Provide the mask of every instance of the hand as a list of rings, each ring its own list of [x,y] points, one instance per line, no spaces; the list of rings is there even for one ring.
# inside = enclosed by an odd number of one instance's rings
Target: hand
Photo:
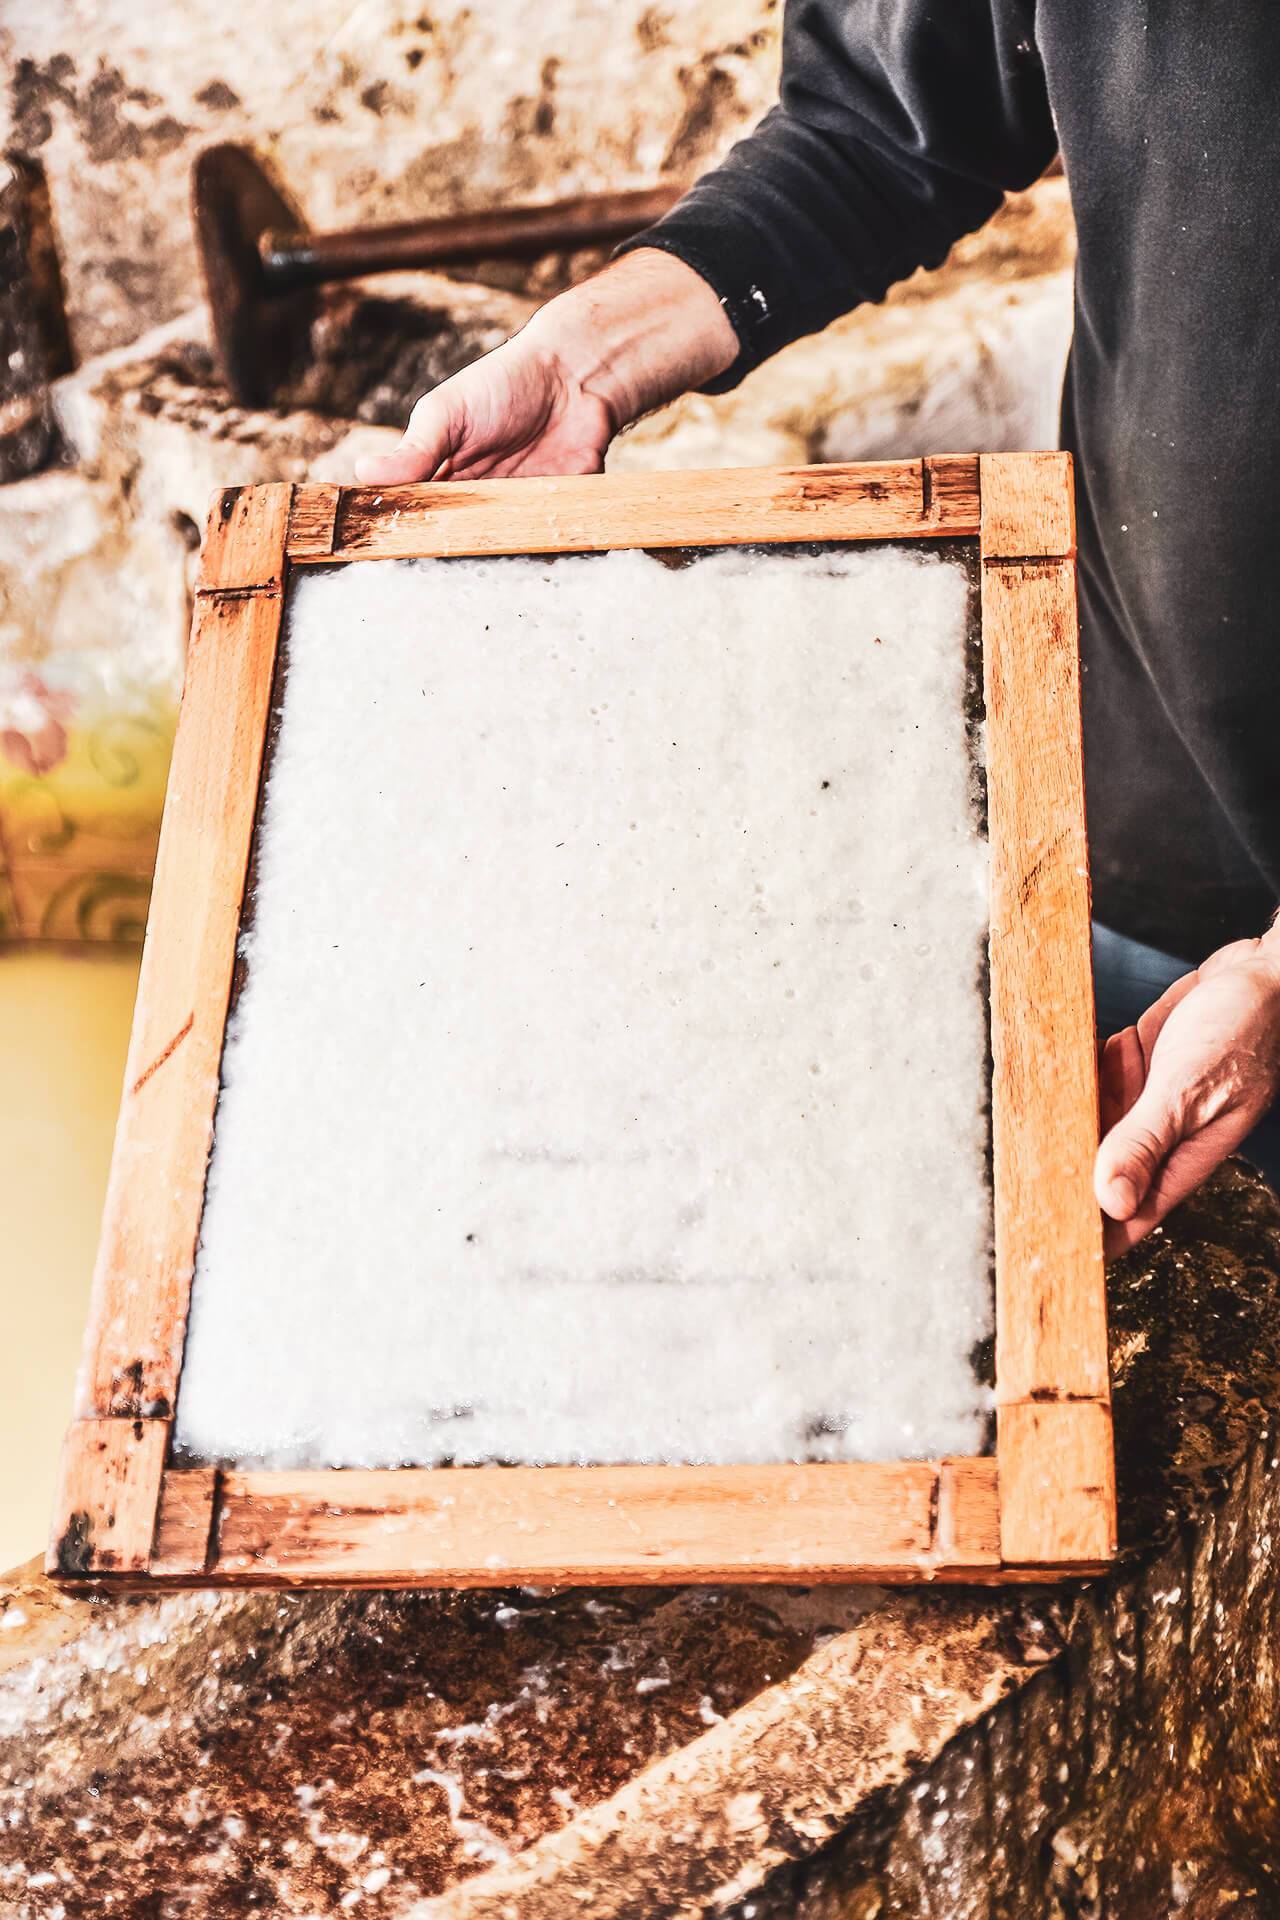
[[[1107,1040],[1100,1062],[1102,1137],[1095,1168],[1095,1193],[1106,1218],[1104,1240],[1108,1257],[1130,1248],[1234,1152],[1280,1094],[1280,926],[1261,939],[1239,941],[1217,951],[1198,970],[1175,982],[1135,1025]]]
[[[644,248],[624,257],[595,278],[549,302],[514,338],[421,398],[414,408],[400,446],[390,453],[357,462],[357,479],[371,485],[518,475],[599,473],[612,436],[641,414],[724,371],[738,355],[737,338],[711,286],[680,260],[657,249]]]
[[[610,441],[621,424],[602,395],[587,389],[553,348],[528,338],[526,330],[417,400],[398,449],[357,463],[357,479],[373,485],[528,474],[599,473]]]

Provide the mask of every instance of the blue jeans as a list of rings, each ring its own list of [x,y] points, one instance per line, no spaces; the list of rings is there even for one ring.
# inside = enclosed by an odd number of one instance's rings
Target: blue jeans
[[[1194,968],[1195,962],[1185,961],[1123,936],[1095,922],[1093,926],[1093,971],[1098,1035],[1102,1040],[1136,1022],[1142,1013],[1176,980]],[[1280,1105],[1271,1110],[1237,1150],[1258,1167],[1280,1191]]]

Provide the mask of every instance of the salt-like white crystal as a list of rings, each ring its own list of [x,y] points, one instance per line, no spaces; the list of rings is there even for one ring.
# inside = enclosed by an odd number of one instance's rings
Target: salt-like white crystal
[[[963,567],[926,551],[719,550],[677,568],[648,555],[366,563],[300,577],[291,590],[283,715],[266,792],[246,981],[229,1026],[178,1411],[178,1443],[196,1456],[276,1465],[861,1459],[974,1452],[988,1402],[969,1357],[991,1328],[983,972],[986,867],[965,718],[967,585]]]

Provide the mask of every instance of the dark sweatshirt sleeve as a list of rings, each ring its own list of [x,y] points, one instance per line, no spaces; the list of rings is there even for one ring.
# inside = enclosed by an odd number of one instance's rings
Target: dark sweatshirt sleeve
[[[1008,189],[1028,186],[1045,169],[1057,144],[1035,33],[1034,0],[789,0],[784,18],[780,104],[655,226],[630,239],[618,252],[657,247],[682,259],[713,287],[738,336],[740,357],[707,391],[725,391],[783,346],[865,301],[874,301],[918,267],[938,265],[958,237],[984,223]]]

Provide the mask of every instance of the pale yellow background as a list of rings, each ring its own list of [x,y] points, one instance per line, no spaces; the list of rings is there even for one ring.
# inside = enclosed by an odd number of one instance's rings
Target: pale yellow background
[[[137,980],[137,959],[0,953],[0,1347],[6,1356],[4,1396],[0,1400],[0,1571],[43,1551],[51,1507],[58,1448],[69,1416]]]

